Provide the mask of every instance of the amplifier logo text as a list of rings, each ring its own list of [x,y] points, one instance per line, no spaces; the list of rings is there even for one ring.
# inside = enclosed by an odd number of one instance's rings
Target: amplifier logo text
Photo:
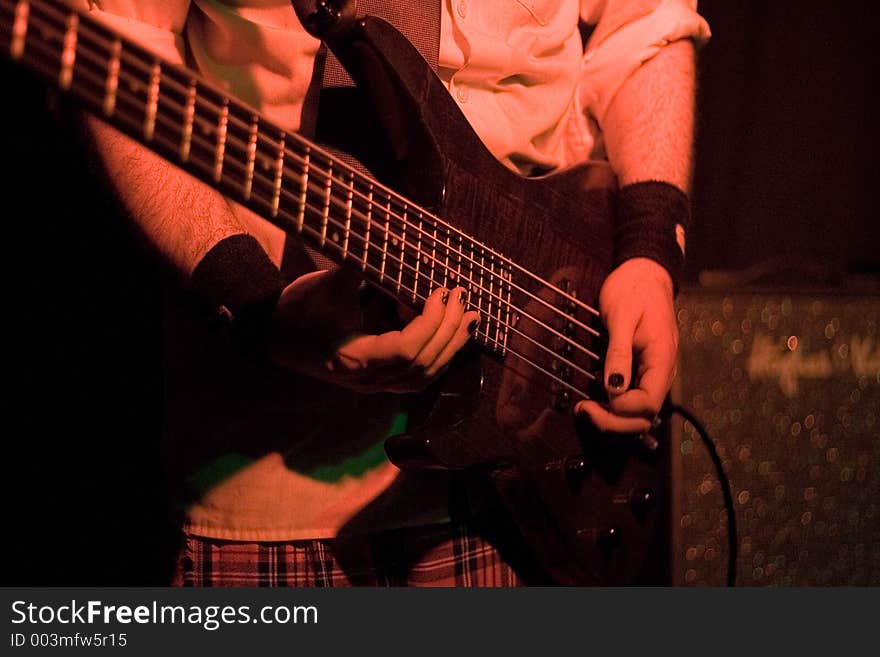
[[[875,338],[855,335],[851,336],[848,341],[837,341],[827,349],[809,352],[802,347],[800,342],[787,338],[775,338],[759,333],[755,337],[745,366],[751,380],[775,380],[786,396],[793,397],[798,394],[800,382],[805,379],[828,380],[835,376],[852,374],[859,378],[867,377],[876,383],[880,374],[880,345]]]

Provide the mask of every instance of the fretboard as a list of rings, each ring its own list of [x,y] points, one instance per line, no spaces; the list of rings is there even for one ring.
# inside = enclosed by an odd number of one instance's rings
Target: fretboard
[[[476,339],[499,356],[506,353],[509,327],[516,322],[511,304],[513,265],[509,260],[377,182],[351,168],[311,142],[262,118],[256,111],[180,66],[164,61],[90,17],[55,0],[0,0],[0,47],[15,61],[38,73],[82,104],[85,108],[287,232],[298,236],[335,261],[359,267],[368,281],[417,309],[438,286],[467,288],[467,306],[482,313]]]

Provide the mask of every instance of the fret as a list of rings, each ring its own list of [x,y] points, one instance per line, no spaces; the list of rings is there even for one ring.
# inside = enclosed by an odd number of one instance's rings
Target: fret
[[[407,221],[407,206],[405,203],[403,207],[402,217],[401,234],[399,240],[400,253],[399,256],[399,266],[397,280],[397,292],[400,293],[402,286],[403,275],[405,260],[405,250]],[[395,246],[399,246],[398,245],[395,241]]]
[[[66,28],[63,40],[63,46],[61,58],[61,65],[59,75],[59,85],[62,90],[69,89],[72,81],[74,64],[76,57],[76,47],[78,34],[79,16],[77,13],[71,13],[68,17],[66,23]]]
[[[451,277],[449,264],[450,258],[450,248],[451,234],[448,227],[443,227],[446,233],[445,252],[445,256],[443,272],[443,287],[448,288],[450,278],[454,278],[454,273]]]
[[[503,335],[502,354],[506,354],[510,330],[512,322],[516,321],[516,317],[512,315],[512,273],[508,267],[506,274],[506,318],[505,327]]]
[[[284,168],[285,146],[285,141],[286,135],[282,134],[280,140],[279,148],[276,156],[275,163],[272,203],[272,218],[277,217],[280,205],[281,189]],[[298,228],[300,233],[302,229],[303,212],[301,209]],[[308,153],[306,156],[306,165],[305,180],[307,180],[308,172]],[[305,201],[303,197],[301,201],[301,208],[304,208]]]
[[[366,271],[368,264],[371,234],[372,222],[373,183],[369,183],[369,190],[366,199],[366,210],[365,219],[366,225],[364,243],[364,249],[362,259],[362,271]]]
[[[469,247],[470,252],[468,262],[469,293],[468,297],[470,304],[480,315],[480,319],[481,325],[476,336],[478,338],[482,337],[482,340],[485,344],[488,333],[488,323],[484,315],[482,307],[482,291],[479,287],[479,283],[475,283],[474,272],[477,257],[476,246],[472,242]]]
[[[386,195],[387,202],[385,208],[385,220],[383,244],[381,254],[380,283],[384,281],[386,269],[386,264],[390,231],[390,212],[391,202],[390,195]]]
[[[332,195],[333,169],[333,160],[328,162],[326,177],[324,199],[321,221],[320,242],[321,247],[325,246],[327,234],[327,229],[329,221],[329,214]]]
[[[113,43],[111,55],[107,70],[107,77],[105,87],[105,97],[103,109],[105,115],[111,116],[115,110],[117,93],[118,89],[122,43],[118,38]]]
[[[159,97],[159,91],[161,76],[161,69],[160,64],[157,60],[151,69],[150,78],[148,89],[144,123],[144,136],[145,140],[150,141],[153,137],[155,128]]]
[[[437,221],[432,221],[433,225],[432,238],[432,247],[430,260],[431,268],[430,280],[431,284],[431,290],[436,289],[435,275],[435,271],[437,259],[436,253],[437,237]]]
[[[250,200],[252,191],[255,165],[257,150],[257,145],[259,126],[259,116],[254,116],[250,125],[247,149],[247,157],[243,195],[245,200]]]
[[[23,55],[28,28],[29,12],[29,2],[26,0],[21,0],[16,4],[10,47],[10,54],[13,59],[18,59]]]
[[[506,303],[504,300],[504,277],[505,273],[503,261],[499,255],[498,257],[499,273],[497,279],[496,317],[497,325],[495,340],[496,345],[500,346],[503,341],[506,328],[504,317]]]
[[[467,286],[468,292],[468,301],[470,305],[473,297],[474,286],[473,279],[473,271],[475,254],[473,252],[473,248],[471,245],[471,256],[468,260],[468,280],[469,282]],[[481,310],[478,305],[476,310],[480,311]]]
[[[464,287],[462,269],[462,256],[463,234],[459,232],[458,237],[457,257],[456,272],[456,282],[458,286]]]
[[[503,305],[501,295],[503,291],[500,275],[495,273],[495,269],[496,257],[494,251],[492,254],[492,282],[489,289],[495,304],[496,331],[494,340],[496,344],[500,344],[502,327],[503,322],[502,317]],[[496,293],[494,284],[495,280],[499,280],[498,288]]]
[[[487,285],[489,289],[486,293],[486,336],[491,338],[490,333],[492,329],[492,324],[495,319],[493,314],[495,305],[495,297],[492,296],[495,274],[494,264],[492,254],[489,254],[489,264],[488,268],[489,272],[489,281]],[[483,273],[485,270],[481,268],[480,273],[480,284],[484,286],[483,279]],[[485,250],[483,250],[480,259],[480,263],[485,262]]]
[[[418,289],[422,260],[422,221],[423,217],[421,211],[418,214],[418,225],[416,230],[417,234],[416,253],[415,255],[416,259],[413,288],[413,303],[417,302],[418,298]]]
[[[346,215],[344,227],[342,254],[342,259],[344,260],[348,257],[348,252],[350,236],[351,221],[353,205],[354,189],[354,173],[350,172],[347,192],[346,207]]]
[[[310,147],[306,146],[303,158],[303,172],[301,176],[301,181],[297,227],[298,232],[302,233],[304,225],[305,215],[307,204],[307,200],[310,169]],[[284,143],[284,139],[282,136],[282,142],[279,154],[281,164],[278,172],[283,171]],[[279,177],[276,181],[276,194],[280,196],[281,184],[280,172]]]
[[[197,80],[193,78],[190,81],[187,91],[187,96],[184,111],[184,121],[180,149],[180,157],[183,162],[188,161],[191,150],[193,128],[195,117],[195,109],[197,93]]]
[[[486,299],[488,305],[485,311],[483,309],[485,286],[485,274],[486,270],[485,261],[485,248],[480,245],[478,297],[477,307],[480,312],[485,315],[485,323],[484,330],[487,345],[491,339],[492,311],[491,297]]]
[[[488,335],[492,325],[492,321],[494,318],[492,314],[493,310],[495,297],[492,296],[495,274],[493,258],[490,254],[489,259],[489,289],[486,295],[486,335]],[[486,269],[480,268],[480,284],[482,288],[483,284],[483,274]],[[479,259],[481,264],[485,261],[485,249]],[[482,294],[482,289],[480,293]]]
[[[227,134],[229,109],[228,102],[224,100],[217,123],[217,130],[214,167],[214,178],[215,182],[221,182]]]
[[[479,270],[478,299],[477,307],[482,313],[484,287],[485,259],[485,250],[480,246]],[[487,328],[489,323],[487,322]],[[491,320],[490,316],[489,320]]]

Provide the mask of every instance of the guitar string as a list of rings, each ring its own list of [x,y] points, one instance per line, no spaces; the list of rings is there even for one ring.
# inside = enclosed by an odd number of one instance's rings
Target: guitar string
[[[511,348],[507,348],[507,353],[521,360],[546,376],[554,382],[585,398],[590,400],[590,395],[576,386],[561,378],[549,371],[544,367],[523,354]],[[519,334],[546,352],[554,356],[556,360],[578,371],[591,380],[595,380],[595,375],[584,370],[574,363],[567,360],[525,334],[511,327],[513,331]],[[122,113],[116,113],[120,118],[129,121],[130,125],[140,129],[141,124],[140,118],[125,117]],[[427,298],[402,283],[400,287],[408,292],[412,291],[421,302]],[[304,226],[302,229],[319,237],[318,231],[310,227]],[[330,240],[329,245],[337,249],[341,254],[343,247]],[[51,75],[54,71],[52,66],[44,66],[43,71]],[[484,333],[486,341],[498,343],[489,335]],[[169,149],[174,150],[177,144],[165,143]],[[371,265],[367,265],[372,271],[378,273],[377,269]],[[210,168],[204,162],[196,161],[199,165]],[[92,98],[93,103],[100,106],[100,101]],[[313,206],[309,206],[310,210],[317,211]],[[160,134],[156,137],[165,140]],[[292,215],[285,211],[288,216],[292,219]]]
[[[492,313],[493,298],[499,314],[506,310],[513,310],[522,319],[527,319],[550,333],[587,357],[597,361],[602,360],[599,356],[571,338],[555,329],[529,313],[504,299],[501,295],[473,281],[473,271],[465,278],[459,270],[457,274],[459,280],[468,280],[471,293],[475,291],[479,292],[479,305],[473,303],[479,311],[486,314],[490,321],[489,328],[493,322],[496,328],[515,332],[540,347],[545,348],[529,336],[517,330],[515,326],[509,322]],[[576,318],[562,313],[554,307],[538,297],[514,284],[509,280],[499,277],[498,274],[458,251],[458,253],[482,270],[490,272],[490,276],[499,281],[499,288],[503,290],[505,286],[519,290],[533,298],[542,302],[572,324],[596,336],[600,336],[598,332],[581,322]],[[417,289],[419,277],[423,278],[433,285],[437,285],[434,275],[435,271],[432,267],[430,276],[421,272],[401,258],[391,255],[392,259],[399,262],[415,273],[414,285]],[[419,230],[420,234],[429,237],[433,243],[435,253],[439,243],[441,250],[448,251],[449,245],[442,242],[427,231]],[[440,263],[441,259],[431,254],[415,252],[415,247],[410,247],[415,259],[425,259],[435,263]],[[385,215],[398,219],[405,223],[403,227],[405,234],[407,225],[416,227],[405,219],[391,213],[384,212]],[[271,186],[273,182],[254,171],[254,178],[259,181]],[[338,207],[347,209],[347,204],[337,197],[331,197],[331,201]],[[280,191],[292,202],[299,203],[298,199],[285,188]],[[327,190],[324,187],[310,183],[309,186],[312,191],[323,193]],[[400,235],[390,232],[389,237],[403,242],[405,251],[406,240]],[[94,53],[81,49],[80,53],[94,62],[95,58]],[[365,222],[370,220],[360,212],[352,211],[353,216]],[[485,291],[489,308],[485,312],[482,308],[482,295]],[[165,125],[169,124],[169,119],[160,113],[156,118]],[[233,164],[241,169],[242,165],[234,159],[229,160],[228,164]],[[358,239],[365,242],[367,238],[355,232],[354,236]],[[334,221],[336,227],[346,231],[346,226]],[[209,150],[214,149],[214,143],[207,146],[203,143],[201,145]],[[79,74],[94,78],[80,68]],[[257,194],[256,198],[268,204],[268,202]],[[135,95],[127,97],[139,101],[139,97]],[[125,90],[122,86],[119,95],[125,95]],[[449,270],[448,264],[441,264],[442,268]],[[199,135],[195,132],[193,139],[200,139]],[[361,199],[368,200],[366,195],[360,194]],[[316,208],[309,206],[314,212],[321,212]],[[324,173],[327,178],[326,173],[315,167],[319,173]],[[499,340],[490,338],[498,345]],[[575,363],[566,363],[578,368]],[[244,145],[238,142],[239,149]],[[347,232],[351,235],[350,226]],[[49,52],[50,57],[55,52]],[[170,124],[173,129],[176,124]]]
[[[513,268],[519,271],[539,284],[553,291],[567,301],[596,316],[600,313],[578,298],[564,291],[513,261],[474,239],[430,212],[411,203],[389,188],[364,176],[341,161],[336,161],[336,165],[347,170],[353,175],[384,191],[389,199],[399,208],[408,206],[455,234],[466,239],[474,245],[491,253]],[[180,92],[185,94],[188,90],[187,86],[175,80],[171,74],[182,75],[191,81],[196,79],[194,75],[172,64],[163,62],[162,73],[166,80]],[[279,128],[272,126],[314,153],[321,155],[330,163],[334,163],[334,158],[318,146],[309,142],[297,134],[283,131]],[[568,320],[573,319],[545,300],[514,283],[515,288]],[[224,103],[243,107],[241,103],[199,81],[201,89],[215,94],[225,99]],[[149,65],[141,60],[125,57],[130,54],[123,49],[121,56],[126,58],[128,64],[136,66],[143,72],[149,72]],[[277,151],[281,143],[272,141],[264,132],[258,132],[256,140],[268,143]],[[230,123],[234,123],[245,130],[249,130],[250,126],[241,121],[233,112],[228,118]],[[222,109],[203,96],[199,98],[201,104],[219,113]],[[601,332],[574,319],[584,330],[598,337],[602,337]],[[434,241],[433,235],[414,225],[408,224],[426,237]],[[107,47],[107,42],[101,35],[95,36],[93,29],[92,38]],[[285,154],[290,154],[301,162],[295,151],[290,151],[285,146]],[[474,263],[478,268],[485,269],[480,263],[465,255],[467,259]],[[88,29],[94,28],[87,19],[81,25]],[[407,225],[406,217],[393,215]],[[142,84],[139,80],[134,80],[135,84]]]

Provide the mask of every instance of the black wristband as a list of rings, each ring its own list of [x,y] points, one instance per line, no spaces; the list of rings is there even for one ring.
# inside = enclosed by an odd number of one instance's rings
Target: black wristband
[[[262,361],[265,356],[272,313],[285,286],[282,275],[255,238],[244,233],[227,237],[214,245],[196,266],[190,278],[190,287],[200,298],[228,317],[232,336],[237,345],[247,356]]]
[[[674,291],[677,292],[684,261],[684,254],[678,238],[679,231],[686,232],[690,217],[690,206],[688,196],[676,186],[661,181],[645,181],[624,186],[618,191],[614,235],[614,247],[613,266],[616,267],[626,260],[637,257],[644,257],[656,261],[668,271],[672,280]]]

